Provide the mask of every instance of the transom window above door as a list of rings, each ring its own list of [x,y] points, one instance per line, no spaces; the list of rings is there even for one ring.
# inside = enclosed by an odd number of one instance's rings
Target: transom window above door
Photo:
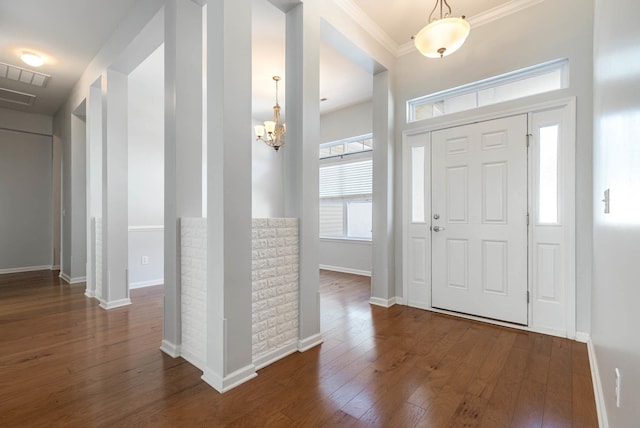
[[[407,122],[411,123],[431,118],[484,106],[517,99],[569,87],[569,59],[558,59],[500,75],[454,88],[410,100],[407,103]]]

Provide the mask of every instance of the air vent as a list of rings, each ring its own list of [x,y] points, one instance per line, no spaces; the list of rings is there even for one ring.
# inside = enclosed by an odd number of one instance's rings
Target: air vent
[[[29,106],[31,106],[34,104],[36,97],[35,95],[11,90],[4,88],[0,88],[0,101],[5,101],[11,103]]]
[[[4,78],[39,87],[46,87],[50,76],[45,74],[4,63],[0,62],[0,78]]]

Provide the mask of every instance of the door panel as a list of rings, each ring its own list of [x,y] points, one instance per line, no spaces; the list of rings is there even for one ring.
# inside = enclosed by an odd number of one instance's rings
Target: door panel
[[[432,132],[432,233],[432,306],[439,308],[527,325],[527,156],[526,139],[527,127],[526,116],[522,115]]]

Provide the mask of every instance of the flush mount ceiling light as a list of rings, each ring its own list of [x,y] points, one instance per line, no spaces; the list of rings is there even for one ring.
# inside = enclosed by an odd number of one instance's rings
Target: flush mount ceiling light
[[[27,51],[23,51],[20,57],[23,62],[33,67],[39,67],[43,65],[44,63],[44,58],[39,55],[32,52]]]
[[[284,123],[280,123],[280,107],[278,103],[278,83],[280,80],[280,76],[273,76],[273,80],[275,81],[276,91],[276,103],[273,108],[274,112],[273,120],[264,122],[264,126],[261,125],[255,126],[256,140],[261,140],[271,147],[278,151],[280,147],[284,145],[284,136],[286,132],[286,128]]]
[[[470,24],[466,21],[464,16],[459,18],[451,16],[451,8],[447,0],[437,0],[429,16],[429,23],[423,28],[413,37],[416,48],[425,56],[431,58],[440,58],[452,54],[462,46],[469,34],[470,30]],[[434,18],[434,13],[439,7],[439,18]],[[443,12],[446,5],[448,12]]]

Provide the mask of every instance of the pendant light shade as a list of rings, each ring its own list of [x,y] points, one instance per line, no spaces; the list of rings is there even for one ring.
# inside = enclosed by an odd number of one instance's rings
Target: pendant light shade
[[[423,55],[430,58],[440,58],[450,55],[459,49],[464,43],[470,32],[470,25],[463,17],[451,17],[451,9],[446,0],[436,0],[436,4],[429,17],[430,22],[413,37],[415,45],[419,52]],[[440,18],[433,19],[433,13],[440,5]],[[443,13],[444,4],[448,9],[448,13]]]

